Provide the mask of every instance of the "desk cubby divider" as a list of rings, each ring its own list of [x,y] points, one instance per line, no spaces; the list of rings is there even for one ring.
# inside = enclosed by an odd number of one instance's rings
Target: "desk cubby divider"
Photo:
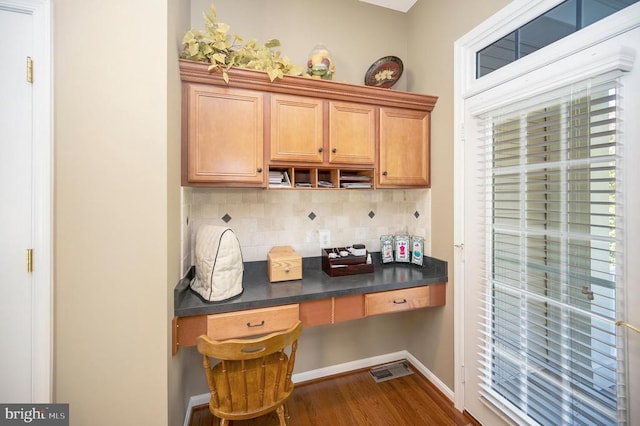
[[[269,174],[270,178],[269,189],[344,189],[347,187],[363,189],[373,189],[374,169],[348,169],[315,167],[279,166],[275,165],[269,167]]]

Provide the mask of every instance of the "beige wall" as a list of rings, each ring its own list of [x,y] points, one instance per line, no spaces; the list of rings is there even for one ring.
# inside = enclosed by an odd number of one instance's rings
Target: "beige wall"
[[[409,351],[419,359],[443,382],[450,388],[454,390],[453,339],[453,288],[455,284],[453,273],[453,152],[454,145],[453,108],[453,43],[481,22],[509,3],[509,0],[491,0],[475,1],[455,0],[441,1],[419,0],[410,11],[408,23],[409,57],[407,65],[410,70],[408,85],[411,91],[439,96],[438,103],[432,115],[431,154],[432,177],[431,194],[432,207],[431,218],[433,224],[431,245],[433,257],[449,260],[449,284],[447,288],[447,305],[440,310],[428,311],[422,318],[415,312],[415,338],[411,340]]]
[[[254,38],[263,43],[269,39],[275,38],[280,40],[282,54],[289,57],[294,64],[305,66],[309,53],[317,43],[323,43],[331,51],[336,68],[335,80],[348,83],[363,84],[365,73],[372,63],[383,56],[394,55],[404,60],[407,56],[407,43],[406,14],[363,3],[357,0],[325,0],[321,2],[307,0],[214,0],[218,21],[231,25],[230,33],[239,35],[246,40]],[[202,12],[208,11],[211,1],[207,0],[192,0],[192,27],[197,28],[204,28]],[[393,89],[406,89],[406,79],[402,78]]]
[[[54,167],[55,171],[54,280],[54,401],[70,403],[71,425],[154,425],[173,424],[184,415],[184,403],[171,401],[171,414],[168,409],[168,373],[178,370],[169,353],[169,315],[172,309],[172,289],[179,274],[179,177],[177,161],[179,154],[179,83],[175,58],[177,53],[175,37],[168,36],[168,2],[171,6],[173,22],[177,11],[183,10],[182,32],[189,7],[176,1],[143,0],[127,3],[86,0],[61,0],[52,2],[54,23]],[[177,385],[172,384],[172,400],[180,393]],[[170,38],[174,38],[173,47],[166,47]]]

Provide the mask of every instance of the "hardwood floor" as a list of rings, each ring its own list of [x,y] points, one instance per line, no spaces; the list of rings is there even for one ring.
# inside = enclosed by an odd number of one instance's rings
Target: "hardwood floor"
[[[368,369],[349,373],[344,375],[296,385],[293,395],[287,404],[290,417],[286,423],[291,426],[417,426],[431,425],[438,426],[452,426],[479,425],[471,417],[454,409],[452,402],[414,368],[414,374],[396,378],[380,383],[375,383]],[[208,405],[193,408],[190,426],[209,426],[218,424],[208,410]],[[274,413],[257,419],[233,422],[232,426],[270,426],[279,424]]]

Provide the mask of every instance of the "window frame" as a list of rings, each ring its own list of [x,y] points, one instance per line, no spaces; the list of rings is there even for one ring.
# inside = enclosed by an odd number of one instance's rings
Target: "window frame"
[[[464,169],[467,128],[474,124],[465,122],[469,113],[479,114],[536,94],[543,90],[550,90],[614,70],[630,71],[636,56],[633,50],[624,48],[598,49],[597,55],[590,55],[589,49],[617,36],[637,28],[640,20],[640,3],[635,4],[562,39],[555,43],[480,78],[476,78],[476,52],[558,5],[565,0],[515,0],[454,43],[454,162],[456,169],[454,176],[454,210],[456,214],[454,221],[454,301],[455,307],[465,307],[464,241],[465,175]],[[474,366],[465,366],[465,309],[457,308],[454,312],[454,402],[456,409],[465,410],[465,383],[467,374],[474,374]],[[514,91],[511,82],[526,79],[526,90]],[[568,66],[561,61],[568,57],[581,63]],[[468,100],[473,97],[479,102],[469,106]],[[552,76],[545,70],[551,66],[555,71]]]
[[[602,14],[595,16],[589,22],[585,22],[586,18],[590,16],[589,12],[595,12],[594,4],[600,0],[563,0],[549,10],[518,27],[512,32],[492,42],[476,51],[476,79],[488,75],[509,64],[518,61],[531,54],[563,39],[568,36],[616,13]],[[553,34],[553,30],[549,32],[547,40],[537,40],[543,44],[536,45],[532,44],[530,49],[522,49],[528,41],[534,41],[526,34],[534,34],[531,29],[539,28],[543,21],[552,24],[556,30],[563,24],[562,31],[567,34]],[[502,47],[513,54],[510,58],[504,57],[504,64],[498,66],[494,69],[488,64],[482,67],[483,60],[493,57],[482,52],[494,51]],[[612,9],[622,4],[609,7]],[[507,46],[511,41],[514,46]],[[623,6],[621,10],[632,5]],[[501,58],[495,56],[496,61]],[[483,69],[488,70],[483,73]]]
[[[536,1],[514,0],[512,3],[487,20],[481,27],[478,27],[454,43],[454,56],[456,62],[463,65],[465,69],[473,70],[472,74],[459,72],[458,67],[455,68],[457,76],[454,76],[454,82],[458,88],[458,95],[465,99],[543,68],[560,60],[625,32],[637,26],[637,12],[640,8],[640,4],[637,3],[607,17],[565,37],[550,45],[545,47],[482,77],[476,78],[476,53],[490,44],[511,33],[540,15],[564,2],[566,0],[540,0]],[[588,72],[582,76],[576,76],[575,81],[585,80],[594,73]],[[610,28],[615,28],[613,34]],[[487,31],[484,27],[491,28]]]

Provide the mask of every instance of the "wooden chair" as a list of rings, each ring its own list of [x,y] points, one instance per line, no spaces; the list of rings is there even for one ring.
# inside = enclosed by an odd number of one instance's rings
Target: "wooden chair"
[[[211,395],[209,407],[212,414],[221,419],[220,425],[228,425],[229,420],[240,420],[258,417],[276,410],[281,425],[286,425],[285,421],[284,404],[293,392],[294,385],[291,379],[297,347],[297,341],[302,331],[302,323],[299,321],[288,330],[273,333],[257,338],[216,341],[205,335],[198,336],[197,349],[203,356],[203,363]],[[210,364],[210,357],[221,361],[212,368]]]

